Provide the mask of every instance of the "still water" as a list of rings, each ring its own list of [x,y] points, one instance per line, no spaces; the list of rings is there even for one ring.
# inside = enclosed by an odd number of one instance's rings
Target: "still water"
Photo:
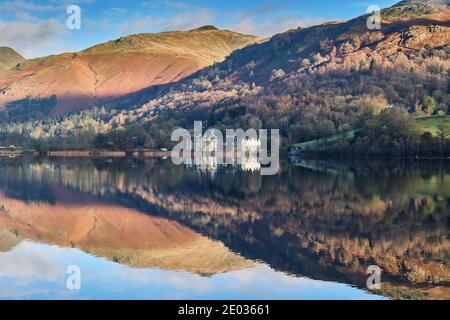
[[[149,159],[45,159],[25,158],[0,158],[0,299],[433,299],[450,299],[450,282],[448,224],[450,213],[450,162],[330,162],[303,160],[285,161],[278,176],[261,176],[254,165],[240,168],[190,168],[173,166],[169,160]],[[382,269],[381,288],[369,290],[366,285],[367,269],[372,264]],[[79,268],[81,289],[75,290],[67,285],[72,275],[66,271],[73,266]]]

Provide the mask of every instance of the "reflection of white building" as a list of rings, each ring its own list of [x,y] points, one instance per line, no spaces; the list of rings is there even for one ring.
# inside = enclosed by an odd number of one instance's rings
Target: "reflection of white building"
[[[246,157],[242,158],[242,163],[240,164],[240,168],[244,171],[251,171],[251,172],[255,171],[259,171],[261,168],[261,164],[258,159],[257,157]]]
[[[213,178],[221,165],[218,158],[214,156],[204,156],[199,159],[200,161],[197,163],[191,163],[186,165],[186,168],[190,168],[204,172],[210,173]]]
[[[217,157],[202,157],[201,160],[200,167],[199,165],[200,170],[214,173],[218,168],[218,161]]]

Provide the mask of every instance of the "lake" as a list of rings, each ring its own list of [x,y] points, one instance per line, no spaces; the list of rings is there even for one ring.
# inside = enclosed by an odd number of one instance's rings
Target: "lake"
[[[293,159],[283,161],[278,176],[261,176],[255,163],[237,168],[219,167],[208,161],[201,167],[174,166],[169,159],[112,159],[19,157],[14,159],[0,157],[0,299],[436,299],[450,299],[450,282],[448,226],[450,215],[450,161],[321,161]],[[368,268],[380,268],[381,285],[367,288]]]

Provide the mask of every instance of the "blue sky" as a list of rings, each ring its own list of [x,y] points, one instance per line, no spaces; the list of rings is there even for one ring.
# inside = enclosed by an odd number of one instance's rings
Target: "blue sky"
[[[384,7],[395,4],[398,0],[378,0],[373,2],[326,0],[309,1],[305,0],[231,0],[225,1],[197,0],[40,0],[0,0],[0,46],[11,46],[28,58],[68,51],[77,51],[108,40],[135,33],[175,30],[186,30],[205,25],[214,25],[218,27],[265,37],[294,28],[308,26],[331,20],[345,20],[365,13],[369,5],[373,4]],[[67,17],[66,8],[74,4],[79,5],[82,11],[80,30],[68,30],[66,26]]]

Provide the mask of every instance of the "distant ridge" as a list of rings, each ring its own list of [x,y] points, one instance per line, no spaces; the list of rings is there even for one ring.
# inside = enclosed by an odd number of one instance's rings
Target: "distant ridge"
[[[413,5],[421,5],[433,7],[440,7],[447,6],[450,4],[450,0],[405,0],[401,1],[397,4],[393,6]]]
[[[24,62],[26,59],[24,58],[18,53],[13,49],[9,47],[0,47],[0,70],[5,70],[14,67],[20,63]]]
[[[189,30],[192,31],[201,31],[216,30],[220,30],[214,26],[210,25],[205,25],[207,26],[203,26],[195,29]]]
[[[157,85],[165,84],[177,81],[205,67],[224,60],[231,52],[258,41],[258,37],[218,29],[212,26],[206,26],[188,31],[136,34],[103,43],[76,53],[67,53],[30,60],[11,70],[0,71],[0,105],[31,98],[43,98],[56,97],[56,105],[50,109],[50,115],[57,115],[76,110],[88,108],[101,102]],[[23,58],[8,64],[8,66],[15,66],[20,62],[24,62]]]

